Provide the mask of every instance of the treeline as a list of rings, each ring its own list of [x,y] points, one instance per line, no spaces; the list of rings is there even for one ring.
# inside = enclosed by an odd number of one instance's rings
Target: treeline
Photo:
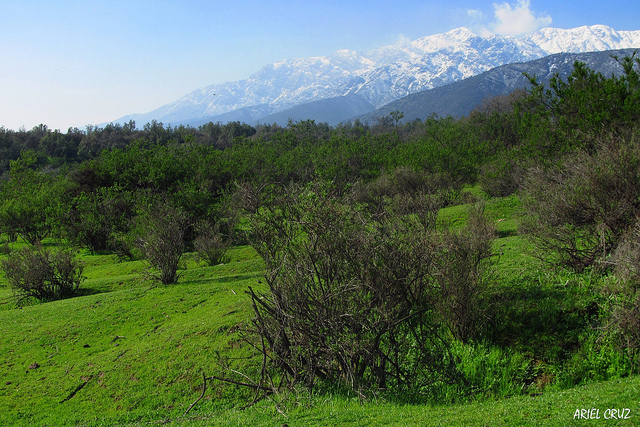
[[[459,119],[434,117],[402,123],[402,112],[395,112],[373,124],[352,122],[334,127],[313,121],[291,122],[288,126],[209,123],[196,128],[182,126],[170,127],[154,121],[137,130],[134,122],[108,125],[102,128],[70,129],[65,135],[41,125],[29,131],[13,131],[0,128],[0,229],[14,239],[19,235],[32,244],[52,235],[97,252],[115,250],[132,256],[129,234],[142,207],[162,198],[188,216],[187,248],[193,248],[197,225],[209,229],[226,220],[239,188],[249,185],[264,190],[293,183],[330,182],[336,188],[345,189],[400,177],[403,185],[413,185],[404,171],[410,171],[434,193],[437,188],[455,195],[464,185],[479,184],[490,196],[504,196],[524,188],[537,218],[556,218],[555,213],[538,211],[547,205],[537,201],[546,198],[533,189],[552,186],[541,178],[559,175],[554,182],[567,178],[572,166],[609,153],[632,149],[640,113],[638,58],[618,58],[623,75],[607,77],[577,62],[567,81],[555,77],[546,88],[530,76],[531,88],[485,101],[466,118]],[[585,238],[556,237],[548,230],[545,247],[575,252],[556,257],[583,269],[599,258],[583,249]],[[630,202],[615,228],[613,242],[604,246],[609,254],[633,219],[625,212],[636,207],[632,194],[622,198]],[[565,219],[566,223],[599,209],[601,218],[608,211],[604,201],[601,206],[576,208]],[[557,228],[557,224],[539,224],[529,229]],[[578,219],[568,228],[585,226]],[[633,182],[633,175],[620,178]]]
[[[209,123],[198,128],[180,126],[172,127],[153,121],[144,125],[143,129],[137,129],[135,120],[124,124],[112,123],[101,127],[88,125],[85,130],[70,127],[66,133],[50,129],[42,123],[30,130],[23,129],[16,131],[0,127],[0,174],[8,171],[10,161],[18,159],[23,151],[32,151],[37,153],[38,165],[42,166],[47,165],[59,166],[66,163],[77,163],[99,157],[103,151],[126,147],[134,141],[146,141],[151,145],[166,145],[172,143],[192,143],[223,148],[231,144],[235,138],[252,136],[256,133],[256,128],[237,122],[222,124]]]
[[[403,123],[401,111],[370,124],[355,122],[334,127],[312,121],[292,122],[288,126],[209,123],[198,128],[166,126],[155,121],[138,130],[133,122],[61,133],[39,126],[30,131],[1,130],[0,230],[13,240],[19,236],[35,247],[45,237],[58,237],[76,247],[150,260],[163,283],[175,283],[181,253],[195,250],[212,265],[224,260],[226,246],[250,242],[265,260],[268,295],[251,292],[263,354],[283,382],[312,384],[321,379],[358,388],[392,387],[421,393],[433,383],[444,382],[468,391],[477,386],[461,370],[454,352],[459,343],[500,342],[494,329],[481,323],[494,308],[488,294],[493,234],[480,209],[474,210],[463,233],[442,228],[434,219],[442,207],[463,202],[462,187],[477,184],[490,196],[506,196],[518,191],[526,212],[521,231],[531,237],[545,262],[576,272],[614,273],[624,285],[619,304],[608,305],[602,315],[610,324],[617,350],[633,355],[630,369],[638,366],[640,298],[634,292],[640,280],[640,221],[640,127],[640,62],[635,56],[618,59],[624,74],[608,77],[577,63],[568,79],[553,78],[547,88],[530,76],[531,88],[488,100],[463,119],[434,117]],[[21,253],[13,260],[17,279],[29,270],[27,259],[53,260],[48,253]],[[61,265],[73,265],[66,257]]]

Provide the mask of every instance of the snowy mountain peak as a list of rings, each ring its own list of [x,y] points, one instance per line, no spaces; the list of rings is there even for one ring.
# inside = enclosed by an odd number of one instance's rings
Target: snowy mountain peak
[[[431,53],[446,49],[456,49],[468,43],[470,39],[476,39],[480,37],[476,35],[466,27],[461,27],[441,34],[423,37],[412,42],[411,45],[421,50],[426,53]]]
[[[594,25],[592,26],[584,26],[571,29],[545,28],[525,37],[525,39],[538,46],[550,54],[566,52],[567,53],[574,53],[640,47],[640,31],[617,31],[605,25]]]
[[[504,64],[534,60],[556,53],[576,53],[640,47],[640,31],[617,31],[603,24],[569,29],[546,28],[522,37],[493,35],[482,37],[463,27],[440,34],[423,37],[411,42],[388,46],[365,52],[343,49],[330,56],[288,59],[267,65],[245,80],[215,85],[196,90],[175,101],[149,113],[123,117],[117,122],[126,122],[132,119],[142,123],[157,120],[170,124],[201,122],[207,119],[216,120],[254,120],[304,103],[343,96],[358,97],[360,105],[369,104],[376,108],[407,95],[473,76]],[[233,115],[233,111],[242,111],[242,115]]]

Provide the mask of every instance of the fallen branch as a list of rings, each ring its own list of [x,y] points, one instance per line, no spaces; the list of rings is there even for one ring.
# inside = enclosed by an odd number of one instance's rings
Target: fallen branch
[[[253,388],[258,391],[262,390],[270,392],[274,392],[273,388],[260,385],[245,383],[227,378],[215,376],[207,377],[203,371],[202,375],[203,379],[203,383],[201,395],[193,402],[185,412],[183,416],[187,415],[192,409],[204,396],[206,392],[208,380],[217,380],[230,383],[237,385]],[[69,399],[86,384],[86,382],[80,386],[66,399],[63,402]],[[254,399],[254,403],[255,403],[257,399]]]
[[[206,386],[207,378],[204,372],[202,372],[203,382],[202,392],[198,399],[191,404],[184,414],[185,415],[187,415],[194,406],[204,397],[206,390]]]
[[[227,378],[220,377],[216,376],[212,376],[207,379],[214,379],[230,383],[237,385],[243,386],[260,390],[268,391],[272,392],[274,391],[272,387],[270,387],[254,384],[245,383]]]
[[[87,385],[90,379],[86,381],[85,381],[76,387],[66,398],[59,402],[59,403],[63,403],[69,400],[75,396],[79,391]]]

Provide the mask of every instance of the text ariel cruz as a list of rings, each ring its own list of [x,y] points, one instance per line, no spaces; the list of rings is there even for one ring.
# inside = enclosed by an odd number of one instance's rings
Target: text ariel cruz
[[[630,419],[631,415],[631,410],[627,408],[614,409],[612,408],[602,410],[597,408],[586,409],[582,409],[578,408],[574,413],[573,419],[576,420],[608,419]]]

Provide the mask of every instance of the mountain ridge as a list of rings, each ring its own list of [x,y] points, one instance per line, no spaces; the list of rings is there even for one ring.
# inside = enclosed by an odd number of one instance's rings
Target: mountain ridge
[[[449,116],[459,118],[467,115],[486,98],[509,94],[517,89],[529,87],[529,80],[524,74],[535,76],[538,82],[546,84],[556,74],[564,78],[570,74],[576,61],[584,62],[589,68],[606,76],[623,74],[623,68],[612,56],[622,57],[633,54],[636,49],[619,49],[600,52],[572,53],[559,53],[528,62],[507,64],[465,79],[429,90],[409,95],[370,112],[352,117],[365,122],[374,123],[378,118],[387,116],[393,111],[401,111],[404,116],[402,121],[423,120],[433,114],[443,117]]]
[[[140,122],[159,121],[174,125],[225,116],[231,119],[238,116],[261,120],[256,115],[269,116],[302,104],[349,95],[357,95],[376,109],[408,95],[437,87],[473,76],[505,64],[530,61],[561,52],[574,53],[640,47],[640,31],[617,31],[602,24],[568,29],[546,28],[523,37],[493,35],[482,37],[463,27],[440,34],[423,37],[412,41],[363,52],[342,49],[328,56],[288,59],[268,64],[244,80],[212,85],[197,89],[174,101],[147,113],[128,115],[116,120],[121,123],[133,120]]]

